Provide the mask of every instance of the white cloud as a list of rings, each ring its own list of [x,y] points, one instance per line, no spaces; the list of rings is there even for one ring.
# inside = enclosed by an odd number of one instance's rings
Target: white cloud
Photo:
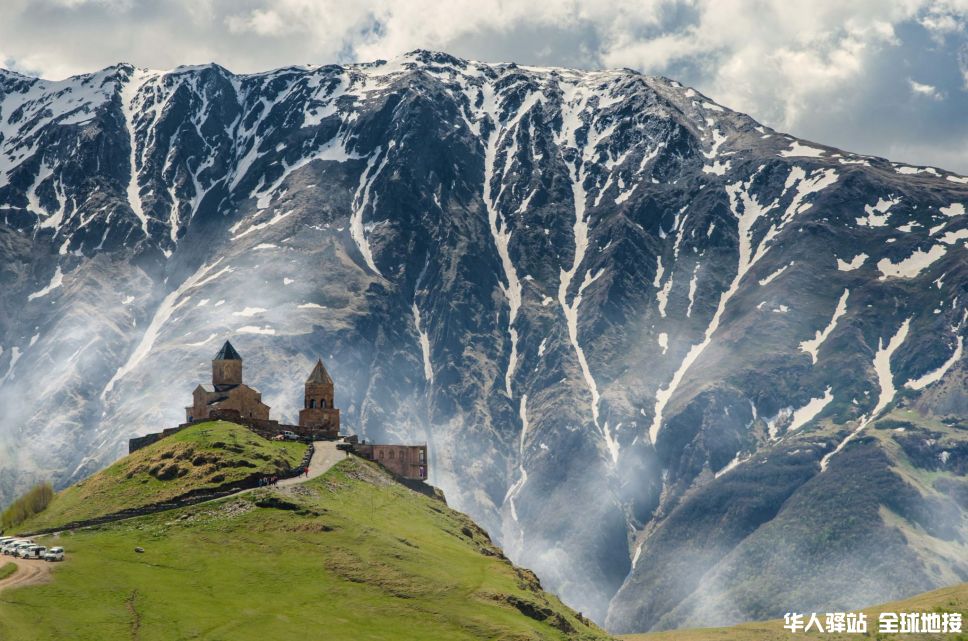
[[[272,10],[253,10],[247,15],[233,15],[227,17],[226,23],[232,33],[242,33],[251,32],[261,36],[278,36],[287,33],[294,25],[287,24],[279,14]]]
[[[936,87],[928,84],[921,83],[909,78],[908,81],[911,91],[914,95],[923,96],[935,100],[942,100],[945,96]]]

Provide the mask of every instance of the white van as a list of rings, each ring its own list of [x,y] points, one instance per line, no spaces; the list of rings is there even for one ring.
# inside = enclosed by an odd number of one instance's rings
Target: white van
[[[31,545],[21,550],[21,558],[26,559],[43,559],[47,549],[45,546],[35,545]]]
[[[46,553],[43,557],[45,561],[64,561],[64,548],[60,547],[51,547]]]

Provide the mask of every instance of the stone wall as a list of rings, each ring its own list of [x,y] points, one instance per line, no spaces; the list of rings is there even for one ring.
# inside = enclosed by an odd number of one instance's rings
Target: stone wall
[[[300,436],[302,440],[308,441],[323,440],[335,440],[339,438],[337,430],[315,427],[306,427],[279,423],[274,420],[243,417],[235,410],[224,410],[212,410],[209,420],[222,420],[242,425],[260,436],[270,439],[280,434],[284,431],[290,431]],[[204,420],[183,424],[160,432],[129,439],[129,454],[141,449],[194,424],[205,422]]]
[[[370,444],[364,443],[353,443],[351,451],[361,457],[379,463],[392,473],[400,478],[414,480],[427,480],[427,445],[392,445]]]

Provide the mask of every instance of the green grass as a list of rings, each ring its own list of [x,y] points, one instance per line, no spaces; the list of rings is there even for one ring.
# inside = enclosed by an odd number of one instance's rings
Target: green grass
[[[65,546],[68,561],[56,565],[51,583],[0,593],[0,639],[18,641],[137,639],[144,641],[184,639],[239,641],[270,641],[285,639],[440,641],[608,639],[600,630],[581,621],[554,597],[542,591],[533,573],[513,567],[470,519],[438,501],[400,486],[375,465],[351,457],[318,478],[293,488],[266,488],[220,501],[40,539],[44,544]]]
[[[868,616],[868,634],[819,634],[814,631],[807,633],[799,632],[795,634],[783,628],[783,620],[775,620],[740,624],[732,627],[688,629],[642,634],[625,635],[620,638],[626,641],[860,641],[872,639],[880,641],[968,641],[968,633],[940,635],[926,634],[911,634],[883,635],[878,633],[878,617],[881,612],[961,612],[964,621],[968,622],[968,583],[958,585],[921,594],[914,597],[861,610]],[[818,613],[823,624],[824,614]]]
[[[176,498],[189,492],[214,488],[241,480],[255,473],[272,474],[299,464],[307,448],[301,443],[269,441],[239,425],[218,421],[195,425],[138,451],[85,480],[60,492],[43,512],[19,526],[16,530],[26,532],[48,528]]]
[[[0,567],[0,580],[6,579],[14,574],[17,570],[17,566],[15,563],[9,562]]]

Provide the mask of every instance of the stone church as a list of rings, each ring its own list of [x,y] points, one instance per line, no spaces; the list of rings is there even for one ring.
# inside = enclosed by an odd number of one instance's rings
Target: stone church
[[[198,422],[209,419],[213,412],[228,410],[238,412],[241,418],[268,420],[270,408],[262,402],[261,393],[243,383],[243,362],[241,357],[228,340],[212,360],[212,384],[199,384],[193,392],[193,405],[186,408],[187,422]]]
[[[212,361],[212,384],[199,384],[193,392],[193,404],[186,408],[187,423],[195,423],[215,418],[228,418],[240,420],[250,425],[270,429],[292,429],[298,432],[317,433],[324,432],[337,437],[340,425],[339,410],[334,407],[334,382],[320,359],[316,364],[305,384],[304,397],[304,408],[299,411],[299,426],[281,425],[269,419],[270,407],[262,402],[261,393],[243,382],[243,359],[227,340]]]

